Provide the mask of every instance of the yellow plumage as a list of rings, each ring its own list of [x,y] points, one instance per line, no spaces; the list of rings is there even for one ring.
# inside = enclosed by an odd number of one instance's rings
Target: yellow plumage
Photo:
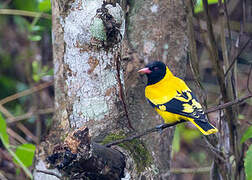
[[[176,122],[182,120],[186,120],[192,122],[203,134],[207,135],[218,132],[216,128],[207,122],[206,117],[203,111],[202,107],[193,94],[184,81],[179,78],[175,77],[166,66],[166,72],[164,77],[158,82],[154,84],[147,85],[145,89],[145,95],[146,97],[157,112],[164,120],[164,122],[168,124]]]

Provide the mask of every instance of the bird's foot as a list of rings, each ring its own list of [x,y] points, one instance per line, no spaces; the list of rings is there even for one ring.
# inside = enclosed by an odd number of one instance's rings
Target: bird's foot
[[[156,128],[159,132],[161,134],[162,133],[164,124],[159,124],[161,125],[157,125]]]

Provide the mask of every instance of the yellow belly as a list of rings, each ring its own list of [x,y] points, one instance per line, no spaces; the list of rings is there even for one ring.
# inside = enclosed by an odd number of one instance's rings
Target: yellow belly
[[[188,120],[191,119],[185,116],[180,115],[165,111],[163,111],[157,108],[155,108],[155,109],[160,116],[164,119],[164,123],[166,124],[170,124],[181,120]]]

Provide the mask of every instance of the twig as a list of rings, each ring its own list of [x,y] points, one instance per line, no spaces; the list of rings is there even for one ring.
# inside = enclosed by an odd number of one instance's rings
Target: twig
[[[7,127],[7,130],[8,134],[9,134],[15,139],[22,143],[26,143],[28,142],[24,139],[11,129]],[[0,112],[2,112],[4,116],[6,116],[8,118],[13,118],[14,116],[4,107],[0,104]]]
[[[252,90],[251,92],[249,85],[250,87],[250,83],[249,79],[250,81],[250,77],[252,70],[252,63],[250,66],[250,69],[247,80],[247,89],[250,94],[252,94]]]
[[[0,179],[3,180],[8,180],[2,173],[0,170]]]
[[[11,118],[6,119],[8,125],[10,123],[15,123],[15,122],[27,119],[32,117],[36,115],[42,115],[54,113],[54,108],[45,108],[47,109],[42,109],[35,111],[26,113],[22,115]]]
[[[221,43],[222,52],[223,56],[224,66],[227,67],[229,66],[229,59],[228,50],[226,42],[225,31],[225,27],[224,6],[222,3],[222,0],[219,0],[220,7],[219,8],[219,21],[221,29],[220,33]]]
[[[32,139],[32,141],[36,143],[37,145],[38,141],[38,138],[31,133],[29,129],[25,127],[22,123],[17,123],[17,125],[16,126],[28,137]]]
[[[120,59],[119,55],[115,55],[115,59],[117,72],[117,76],[119,87],[119,95],[122,102],[125,113],[126,119],[127,119],[129,128],[132,128],[130,129],[135,130],[132,126],[132,125],[129,118],[127,108],[124,97],[124,93],[121,81],[120,74]]]
[[[182,121],[180,121],[170,124],[162,124],[162,127],[161,125],[160,129],[156,127],[149,129],[148,129],[141,133],[130,136],[123,139],[117,140],[112,142],[105,145],[107,147],[111,147],[112,145],[116,145],[124,142],[133,140],[137,138],[139,138],[145,135],[149,134],[153,132],[157,132],[160,131],[161,128],[162,130],[169,127],[177,125],[177,124],[185,122],[183,119]]]
[[[170,173],[177,174],[187,174],[191,173],[189,174],[194,173],[206,173],[210,172],[211,168],[212,167],[203,167],[199,168],[171,168]]]
[[[225,75],[225,78],[235,63],[237,59],[241,54],[252,39],[252,38],[249,38],[247,42],[245,43],[237,54],[232,60],[231,64],[230,65],[225,73],[224,77]]]
[[[16,99],[21,97],[26,96],[35,92],[39,91],[52,85],[53,85],[53,82],[45,82],[47,83],[43,83],[39,85],[23,91],[7,97],[1,100],[0,99],[0,104],[2,105],[10,101],[12,101]]]
[[[25,139],[18,134],[10,128],[8,126],[7,128],[7,133],[14,139],[23,144],[29,143],[25,140]]]
[[[37,138],[21,123],[18,123],[17,126],[21,131],[29,137],[35,142],[37,142]],[[0,111],[2,111],[5,116],[9,118],[14,118],[14,116],[6,109],[0,104]],[[15,137],[16,136],[19,134],[15,133]],[[21,139],[20,137],[17,138]],[[24,142],[23,139],[22,141]],[[13,135],[13,132],[12,133]]]
[[[51,20],[51,15],[45,13],[41,13],[29,11],[20,10],[10,9],[0,9],[0,14],[7,15],[18,15],[22,16],[35,17],[39,17],[44,18],[50,20]]]
[[[227,4],[226,0],[224,0],[224,9],[226,16],[227,22],[228,36],[229,40],[232,41],[232,36],[231,31],[230,20],[228,11]]]
[[[221,160],[224,162],[226,162],[225,157],[224,157],[220,154],[222,154],[222,152],[215,148],[204,135],[203,137],[204,139],[208,146],[207,146],[215,156],[216,156]]]
[[[36,170],[38,169],[34,170],[37,172],[46,174],[54,176],[61,180],[62,180],[61,176],[60,176],[57,174],[53,172],[42,170]]]
[[[208,111],[207,109],[205,113],[209,113],[222,109],[229,107],[233,105],[238,104],[242,102],[247,99],[251,98],[252,96],[252,94],[249,94],[241,98],[238,98],[233,101],[228,102],[217,106],[215,107],[209,108]]]
[[[4,116],[8,117],[9,118],[15,117],[5,108],[5,107],[0,104],[0,112],[2,112]]]
[[[251,122],[247,120],[244,121],[249,125],[252,125],[252,122]]]

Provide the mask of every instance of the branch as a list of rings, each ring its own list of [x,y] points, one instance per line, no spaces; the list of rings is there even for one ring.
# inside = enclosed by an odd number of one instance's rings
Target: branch
[[[51,20],[51,16],[50,14],[42,13],[35,12],[29,11],[20,10],[10,9],[0,9],[0,14],[9,15],[18,15],[22,16],[35,17],[39,17],[44,18],[50,20]]]
[[[132,125],[128,115],[128,112],[124,97],[124,93],[123,86],[121,81],[120,72],[120,61],[121,59],[119,55],[116,56],[115,54],[115,57],[114,57],[116,61],[115,60],[116,64],[117,76],[119,88],[119,95],[120,99],[121,99],[125,114],[126,118],[127,119],[129,128],[135,131],[135,130]]]
[[[246,43],[245,43],[237,54],[232,60],[231,64],[230,65],[225,73],[224,77],[225,75],[225,78],[233,66],[238,57],[239,57],[244,50],[252,39],[251,37],[250,39],[248,39]]]
[[[0,99],[0,104],[2,105],[10,101],[17,99],[21,97],[26,96],[35,92],[39,91],[52,85],[53,85],[53,82],[48,82],[40,84],[39,85],[23,91],[7,97],[1,100]]]
[[[124,142],[133,140],[137,138],[139,138],[143,136],[151,133],[154,132],[160,131],[160,129],[162,130],[169,127],[177,125],[177,124],[185,122],[185,120],[181,120],[183,121],[179,121],[171,124],[163,124],[159,127],[155,127],[150,129],[148,129],[141,133],[130,136],[123,139],[117,140],[112,142],[105,145],[107,147],[111,147],[112,145],[116,145]]]
[[[0,179],[3,180],[8,180],[2,173],[0,170]]]
[[[62,180],[61,176],[60,176],[57,174],[53,172],[42,170],[36,170],[34,171],[38,172],[50,175],[54,176],[61,180]]]
[[[211,169],[211,167],[203,167],[199,168],[172,168],[170,171],[170,173],[176,174],[180,174],[184,173],[182,174],[197,173],[209,173]]]
[[[247,80],[247,89],[250,94],[252,94],[252,91],[250,89],[250,83],[249,79],[250,81],[250,77],[252,70],[252,63],[250,66],[250,69]]]
[[[252,96],[251,92],[250,94],[247,95],[241,98],[238,98],[233,101],[228,102],[217,106],[215,107],[209,108],[208,111],[207,109],[205,113],[210,113],[218,110],[227,108],[228,107],[232,106],[236,104],[238,104],[242,102],[247,99],[251,98]]]
[[[11,118],[6,119],[7,124],[12,123],[26,119],[30,118],[36,115],[41,115],[54,113],[54,108],[47,108],[45,109],[40,109],[36,111],[26,113],[22,115],[14,117],[9,117]],[[1,104],[0,106],[1,108]]]

